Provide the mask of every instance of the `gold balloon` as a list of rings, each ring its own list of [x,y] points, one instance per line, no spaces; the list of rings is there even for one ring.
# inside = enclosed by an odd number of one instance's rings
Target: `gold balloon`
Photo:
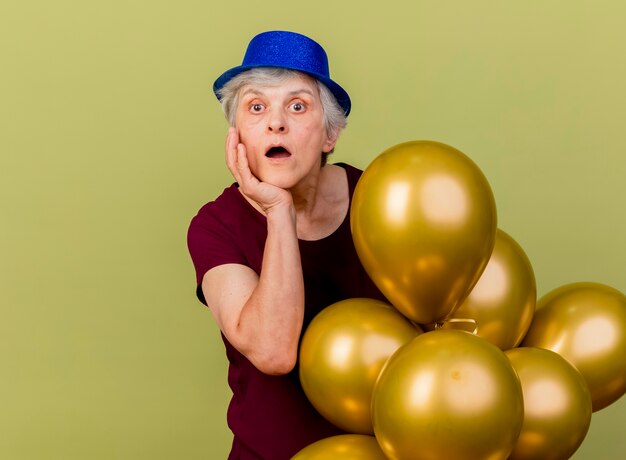
[[[327,307],[314,318],[304,333],[299,353],[299,376],[305,394],[318,412],[335,425],[351,433],[373,434],[370,405],[374,384],[385,362],[395,351],[422,332],[420,328],[412,323],[391,306],[374,299],[357,298],[340,301]]]
[[[351,227],[356,250],[365,269],[377,286],[395,307],[414,322],[422,324],[432,323],[446,317],[460,305],[476,282],[487,264],[494,245],[496,226],[496,214],[495,201],[490,187],[483,173],[465,154],[445,144],[429,141],[411,141],[394,146],[379,155],[365,170],[355,190],[351,210]]]
[[[592,413],[590,393],[582,374],[560,355],[549,350],[529,347],[510,349],[505,352],[517,372],[521,382],[524,400],[524,419],[521,432],[515,447],[509,458],[511,460],[562,460],[569,459],[582,443],[589,429]]]
[[[528,257],[518,243],[504,231],[498,229],[494,248],[488,263],[483,273],[465,301],[448,319],[474,319],[476,328],[475,334],[497,345],[500,349],[505,350],[518,346],[524,337],[531,323],[536,305],[536,283],[534,273]],[[454,327],[454,323],[445,323],[444,326]]]
[[[347,434],[326,438],[309,445],[297,453],[291,460],[387,460],[379,446],[375,438],[371,436],[356,434]]]
[[[512,450],[520,432],[523,420],[523,399],[520,381],[504,352],[486,340],[464,331],[452,330],[437,330],[421,334],[399,350],[389,359],[376,384],[372,401],[372,413],[375,435],[382,449],[390,460],[505,460]]]
[[[523,346],[549,349],[561,355],[576,367],[586,380],[591,393],[593,404],[593,411],[597,411],[614,402],[626,392],[626,296],[615,288],[598,283],[589,283],[581,282],[564,285],[550,292],[539,300],[533,320],[527,334],[522,343]]]

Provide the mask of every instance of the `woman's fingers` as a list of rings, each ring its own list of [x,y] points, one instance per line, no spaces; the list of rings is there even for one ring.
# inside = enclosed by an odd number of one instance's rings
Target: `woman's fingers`
[[[229,170],[234,177],[237,182],[242,182],[239,174],[238,159],[238,150],[239,140],[238,135],[235,128],[231,127],[228,131],[228,134],[226,140],[225,152],[226,154],[226,163]]]
[[[250,170],[245,147],[243,144],[239,143],[236,148],[237,150],[237,165],[241,173],[246,175],[252,175]]]
[[[239,137],[235,127],[230,127],[226,139],[226,160],[227,166],[233,176],[238,183],[244,193],[254,193],[255,188],[259,185],[259,181],[251,172],[247,158],[247,154],[245,146],[239,142]]]
[[[237,152],[237,163],[236,167],[239,184],[245,194],[253,193],[260,183],[260,182],[253,174],[250,170],[245,147],[243,144],[239,143],[236,148]]]

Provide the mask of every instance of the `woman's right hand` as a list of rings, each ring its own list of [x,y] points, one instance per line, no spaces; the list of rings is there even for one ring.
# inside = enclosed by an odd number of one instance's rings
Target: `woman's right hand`
[[[251,171],[249,166],[245,145],[239,142],[239,137],[235,127],[229,127],[226,143],[226,160],[227,166],[233,176],[238,183],[241,191],[244,195],[257,204],[266,215],[276,208],[285,206],[291,207],[293,203],[292,196],[288,191],[265,182],[260,181]]]

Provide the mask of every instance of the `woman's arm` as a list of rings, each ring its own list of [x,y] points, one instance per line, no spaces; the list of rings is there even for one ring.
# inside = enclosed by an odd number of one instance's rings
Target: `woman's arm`
[[[249,267],[237,264],[221,265],[210,270],[203,276],[202,287],[205,298],[221,330],[232,345],[251,361],[258,369],[267,374],[283,374],[289,372],[295,365],[304,312],[304,286],[296,228],[296,216],[290,192],[258,181],[249,170],[244,146],[239,143],[235,130],[231,128],[227,141],[227,163],[245,195],[256,202],[266,214],[268,235],[265,246],[260,277]]]

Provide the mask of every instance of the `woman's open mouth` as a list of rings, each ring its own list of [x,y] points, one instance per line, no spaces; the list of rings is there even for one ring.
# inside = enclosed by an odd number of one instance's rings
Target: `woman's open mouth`
[[[281,146],[274,146],[276,147],[272,147],[266,152],[265,156],[268,158],[277,159],[283,158],[287,158],[291,155],[289,151],[283,147]]]

